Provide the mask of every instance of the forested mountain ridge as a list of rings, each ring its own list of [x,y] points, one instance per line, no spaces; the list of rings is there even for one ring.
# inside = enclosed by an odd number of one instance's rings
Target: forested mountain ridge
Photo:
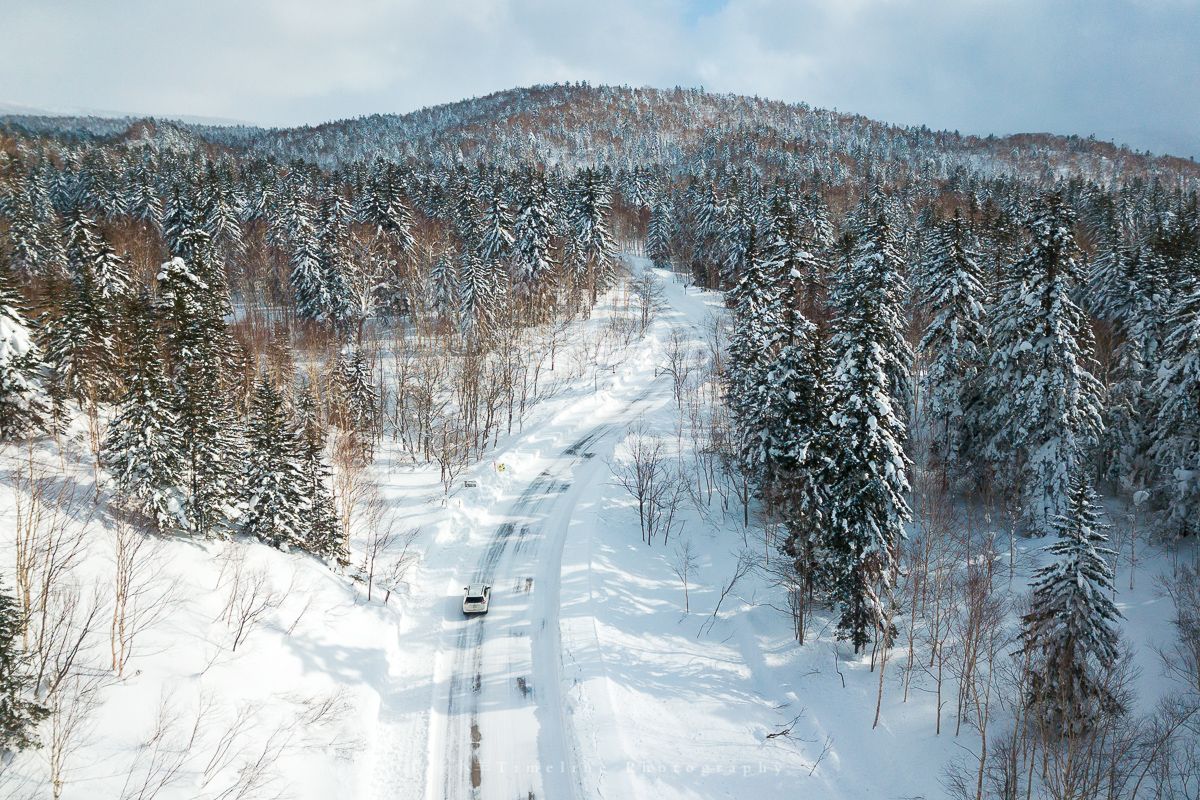
[[[1188,159],[1138,152],[1092,138],[1032,133],[986,137],[886,124],[858,115],[753,97],[711,93],[695,89],[662,89],[558,84],[515,89],[402,114],[379,114],[294,128],[267,128],[158,122],[209,141],[284,160],[301,159],[329,167],[372,158],[453,164],[481,160],[511,164],[531,162],[553,165],[661,166],[673,170],[690,170],[699,162],[713,167],[751,163],[769,172],[805,171],[834,183],[870,179],[901,180],[913,176],[948,178],[960,170],[991,176],[1011,175],[1033,179],[1074,176],[1103,183],[1141,177],[1200,180],[1200,167]],[[8,117],[0,117],[0,126],[19,131],[110,139],[131,137],[140,121],[71,117]]]

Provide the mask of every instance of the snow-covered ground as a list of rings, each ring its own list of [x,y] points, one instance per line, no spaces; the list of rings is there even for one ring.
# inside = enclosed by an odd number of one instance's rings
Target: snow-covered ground
[[[697,338],[721,297],[682,285],[663,272],[666,306],[644,337],[603,357],[610,369],[585,369],[532,412],[526,424],[462,476],[479,486],[455,489],[444,503],[436,468],[407,466],[386,440],[377,457],[376,476],[399,529],[418,529],[407,574],[387,599],[312,560],[248,542],[146,541],[143,608],[162,610],[138,638],[123,678],[98,669],[99,705],[82,713],[65,754],[63,798],[446,798],[583,800],[587,798],[942,798],[941,769],[978,746],[972,733],[934,735],[934,698],[919,675],[904,703],[897,668],[886,674],[881,723],[872,729],[879,673],[838,645],[819,616],[809,644],[797,646],[783,599],[761,569],[747,573],[712,614],[740,558],[777,559],[756,531],[738,525],[741,514],[683,512],[682,527],[669,544],[643,544],[631,498],[612,478],[610,465],[629,457],[624,443],[630,424],[672,438],[678,414],[663,366],[673,331]],[[1137,590],[1119,593],[1127,637],[1139,654],[1139,689],[1147,700],[1164,686],[1150,643],[1168,640],[1167,607],[1152,576],[1170,568],[1170,559],[1148,548],[1139,554]],[[96,640],[100,664],[108,656],[107,590],[117,532],[112,521],[100,514],[75,522],[83,551],[72,576],[87,607],[93,581],[101,588]],[[24,755],[2,775],[0,796],[50,796],[44,788],[51,748]],[[11,565],[17,510],[11,472],[25,453],[11,447],[2,453],[4,562]],[[90,490],[89,459],[76,443],[61,462],[49,446],[34,453],[49,471]],[[573,331],[575,358],[582,358],[619,307],[616,292]],[[466,582],[492,583],[492,610],[486,617],[464,618],[459,605]],[[685,540],[697,555],[686,615],[674,555]]]

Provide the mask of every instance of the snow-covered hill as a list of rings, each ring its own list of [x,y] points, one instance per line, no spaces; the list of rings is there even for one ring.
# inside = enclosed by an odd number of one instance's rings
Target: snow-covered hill
[[[380,114],[287,129],[265,129],[224,121],[214,124],[180,118],[189,130],[206,141],[288,161],[300,158],[329,168],[378,159],[454,165],[483,161],[512,165],[530,161],[569,167],[604,163],[614,168],[661,167],[676,171],[693,170],[698,163],[736,169],[748,164],[769,172],[829,173],[835,181],[877,179],[898,180],[908,173],[950,181],[958,173],[1016,177],[1036,182],[1055,176],[1074,176],[1107,184],[1137,177],[1159,177],[1171,182],[1200,180],[1200,167],[1188,159],[1144,153],[1092,138],[1034,133],[984,137],[881,123],[859,115],[754,97],[708,93],[700,90],[554,84],[515,89],[402,114]],[[47,134],[118,136],[134,121],[87,117],[3,117],[0,126]],[[863,172],[884,165],[883,175]]]

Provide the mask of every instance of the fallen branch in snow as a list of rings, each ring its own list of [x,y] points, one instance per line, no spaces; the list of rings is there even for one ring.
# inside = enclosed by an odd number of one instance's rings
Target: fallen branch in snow
[[[802,709],[801,712],[794,717],[787,726],[775,732],[770,733],[765,736],[767,740],[781,737],[790,739],[794,738],[791,732],[798,721],[804,716],[806,709]]]
[[[814,762],[808,774],[812,776],[816,770],[832,749],[832,744],[833,740],[831,736],[826,736],[826,738],[822,751]]]
[[[831,645],[831,649],[834,657],[835,670],[840,677],[843,689],[846,688],[845,676],[840,669],[838,655],[836,645]]]

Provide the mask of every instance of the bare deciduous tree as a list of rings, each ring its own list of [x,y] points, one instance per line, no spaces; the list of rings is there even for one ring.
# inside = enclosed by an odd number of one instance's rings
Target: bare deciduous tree
[[[663,285],[653,273],[645,272],[632,280],[630,285],[631,293],[637,305],[637,310],[640,332],[644,333],[665,305]]]
[[[164,790],[181,782],[187,777],[185,769],[196,749],[203,729],[204,717],[210,706],[202,703],[190,721],[182,725],[180,710],[164,694],[160,699],[154,726],[145,741],[140,745],[132,763],[126,772],[126,780],[121,793],[121,800],[152,800]]]
[[[689,588],[690,577],[698,566],[698,559],[696,555],[690,538],[685,538],[677,542],[672,563],[672,570],[681,581],[684,597],[684,614],[690,613]]]
[[[692,345],[692,339],[687,333],[677,328],[672,330],[671,336],[667,344],[666,352],[667,364],[660,369],[671,376],[673,394],[677,407],[681,408],[685,391],[690,379],[699,366],[699,360]]]
[[[628,441],[629,458],[611,461],[610,465],[618,484],[625,488],[637,503],[641,536],[644,543],[651,544],[660,533],[665,544],[679,524],[678,509],[687,493],[688,481],[667,456],[665,445],[661,438],[650,435],[642,425],[632,429]]]
[[[232,634],[231,652],[235,652],[240,645],[244,643],[253,630],[260,626],[269,615],[280,607],[290,594],[292,586],[282,590],[276,589],[269,573],[262,569],[252,569],[247,566],[245,551],[240,548],[223,572],[222,583],[228,587],[227,599],[219,618],[224,620]]]
[[[113,529],[114,551],[114,584],[110,632],[112,669],[121,678],[139,636],[167,614],[177,603],[178,598],[174,583],[165,577],[162,571],[163,563],[155,551],[156,542],[123,520],[118,520]]]
[[[738,555],[734,570],[727,582],[723,585],[716,604],[708,619],[699,630],[697,636],[702,635],[714,626],[718,617],[721,607],[726,599],[734,590],[738,584],[754,567],[756,560],[754,554],[748,551],[742,551]]]
[[[60,680],[48,696],[50,713],[48,723],[49,730],[44,753],[48,764],[51,796],[56,800],[61,797],[73,771],[73,758],[88,741],[94,727],[94,715],[99,703],[99,693],[102,683],[98,674],[73,669]]]
[[[432,450],[433,460],[438,464],[445,495],[449,494],[455,480],[467,466],[470,453],[470,446],[465,436],[465,431],[451,419],[443,419],[435,425]]]

